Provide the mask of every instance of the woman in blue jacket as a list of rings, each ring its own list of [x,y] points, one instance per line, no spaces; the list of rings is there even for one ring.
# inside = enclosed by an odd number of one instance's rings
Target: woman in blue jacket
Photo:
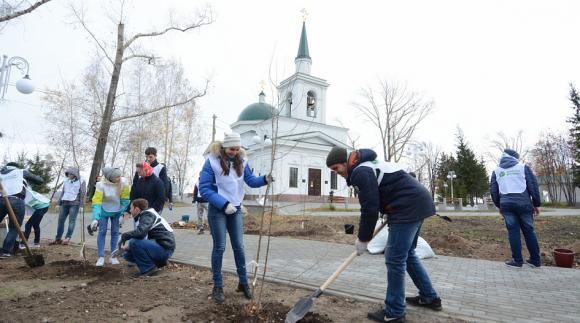
[[[226,241],[226,229],[229,234],[239,279],[237,291],[242,292],[246,298],[251,299],[252,295],[248,283],[245,261],[243,238],[244,227],[241,206],[244,196],[244,182],[252,188],[264,186],[271,180],[271,176],[264,176],[258,177],[253,174],[245,158],[245,153],[241,146],[241,139],[239,134],[235,133],[226,134],[223,142],[215,142],[209,147],[210,155],[206,160],[201,173],[199,189],[203,198],[209,202],[208,219],[213,240],[212,261],[211,259],[214,285],[212,296],[216,302],[221,303],[225,300],[221,270]]]

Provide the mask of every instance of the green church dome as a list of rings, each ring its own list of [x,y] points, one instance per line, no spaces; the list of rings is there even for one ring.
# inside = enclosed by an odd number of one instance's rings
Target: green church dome
[[[260,102],[254,103],[247,106],[240,114],[237,121],[243,121],[264,120],[270,119],[273,117],[275,109],[272,105],[265,103],[265,96],[262,91],[260,94]]]

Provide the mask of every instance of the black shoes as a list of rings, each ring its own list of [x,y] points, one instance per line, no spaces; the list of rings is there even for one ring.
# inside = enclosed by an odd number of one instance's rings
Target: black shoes
[[[541,263],[535,263],[530,261],[532,260],[528,259],[527,258],[526,263],[527,265],[533,268],[539,268],[541,267]]]
[[[385,315],[385,313],[382,308],[379,310],[374,312],[370,312],[367,314],[367,318],[374,321],[379,322],[400,323],[406,322],[405,317],[406,316],[396,318],[392,318]]]
[[[442,309],[441,299],[437,298],[430,303],[426,303],[420,296],[417,296],[413,297],[406,297],[405,299],[408,304],[421,307],[425,307],[436,311],[441,311]]]
[[[222,287],[214,287],[212,293],[212,297],[216,303],[221,304],[225,301],[225,296]]]
[[[131,277],[135,278],[140,278],[156,276],[159,272],[159,271],[155,266],[154,268],[144,273],[139,273],[141,272],[136,273]]]
[[[504,263],[509,268],[517,269],[521,269],[522,267],[522,263],[519,263],[513,260],[513,259]]]
[[[237,288],[236,291],[239,292],[243,292],[244,296],[248,299],[252,299],[252,295],[251,290],[248,284],[243,284],[239,283]]]

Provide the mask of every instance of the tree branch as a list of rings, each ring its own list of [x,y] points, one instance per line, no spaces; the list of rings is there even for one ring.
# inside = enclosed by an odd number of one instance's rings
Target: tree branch
[[[178,106],[184,105],[195,100],[196,99],[204,96],[207,92],[208,87],[209,83],[209,80],[207,80],[203,92],[194,94],[189,98],[183,101],[172,104],[162,106],[151,109],[144,111],[115,118],[112,119],[111,122],[112,123],[119,121],[125,120],[142,116],[152,113],[171,108]]]
[[[75,16],[83,28],[91,37],[102,51],[105,56],[112,65],[114,65],[114,62],[108,54],[104,47],[94,34],[86,25],[83,18],[80,16],[75,7],[71,5],[71,8]]]
[[[150,64],[158,57],[152,56],[154,55],[140,54],[134,54],[123,58],[122,62],[124,63],[125,62],[131,59],[136,58],[143,58],[148,59],[148,63]]]
[[[156,31],[148,33],[140,33],[136,34],[125,42],[124,49],[126,49],[135,41],[140,38],[147,37],[154,37],[163,35],[168,32],[173,30],[178,31],[185,32],[202,26],[211,24],[213,22],[213,18],[210,11],[209,15],[205,14],[201,14],[198,21],[192,23],[184,27],[174,26],[170,26],[160,31]]]
[[[0,17],[0,22],[2,22],[10,20],[29,13],[36,9],[42,5],[52,0],[40,0],[42,1],[38,1],[29,7],[23,10],[12,13],[5,16]]]

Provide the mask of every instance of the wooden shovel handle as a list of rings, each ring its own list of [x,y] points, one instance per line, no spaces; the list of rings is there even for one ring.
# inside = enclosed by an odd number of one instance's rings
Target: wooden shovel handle
[[[19,235],[21,240],[24,244],[28,255],[32,255],[32,254],[29,248],[24,235],[19,224],[11,205],[8,197],[1,183],[0,184],[0,191],[4,200],[11,222],[14,223],[15,228]]]
[[[335,271],[324,283],[320,288],[321,291],[324,291],[328,286],[334,282],[337,278],[350,264],[357,256],[357,251],[353,251],[353,252]],[[386,224],[386,220],[377,228],[375,230],[373,234],[373,238],[379,232],[383,229]]]

